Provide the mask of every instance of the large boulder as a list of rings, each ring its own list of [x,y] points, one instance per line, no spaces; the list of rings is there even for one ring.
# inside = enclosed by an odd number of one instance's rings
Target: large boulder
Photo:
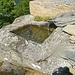
[[[51,17],[61,13],[61,12],[65,12],[73,10],[75,10],[75,0],[32,0],[34,1],[30,1],[30,13],[35,16],[43,16],[41,17],[46,16],[50,16]]]
[[[30,72],[31,72],[35,73],[33,72],[36,71],[37,70],[43,72],[45,72],[42,74],[37,74],[40,75],[46,75],[44,73],[48,73],[47,74],[51,75],[55,69],[61,67],[68,66],[68,67],[72,65],[68,62],[68,60],[73,61],[71,60],[70,60],[72,57],[70,54],[75,50],[75,45],[70,43],[68,40],[69,40],[69,36],[71,36],[62,31],[62,28],[59,27],[55,29],[51,35],[42,43],[41,44],[34,42],[30,40],[27,41],[27,40],[19,35],[15,35],[17,34],[12,31],[23,28],[27,25],[30,24],[32,24],[32,20],[31,22],[29,18],[28,20],[30,21],[25,21],[25,22],[24,24],[24,20],[17,23],[14,23],[10,25],[4,27],[0,29],[0,44],[1,42],[0,47],[0,60],[2,61],[6,60],[11,63],[15,65],[17,65],[21,66],[25,68],[26,67],[28,67],[29,70],[31,68]],[[69,57],[71,58],[70,59],[68,59],[67,56]],[[67,60],[65,60],[66,58]],[[69,56],[68,55],[69,53]],[[74,57],[74,54],[73,55]],[[74,66],[74,63],[73,64]],[[32,70],[33,70],[35,70],[33,71]]]

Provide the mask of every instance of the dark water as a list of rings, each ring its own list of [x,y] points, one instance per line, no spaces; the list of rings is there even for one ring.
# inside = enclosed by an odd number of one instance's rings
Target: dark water
[[[54,28],[42,27],[41,27],[34,25],[28,25],[22,28],[20,28],[16,30],[12,31],[14,33],[28,40],[30,40],[34,41],[38,43],[43,43],[45,39],[47,39],[49,35],[53,32]]]

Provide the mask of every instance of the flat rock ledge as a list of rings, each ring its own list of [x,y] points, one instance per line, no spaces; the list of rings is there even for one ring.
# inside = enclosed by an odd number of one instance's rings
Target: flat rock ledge
[[[71,43],[75,43],[75,25],[68,25],[66,26],[62,29],[62,30],[67,33],[71,35],[73,35],[69,37],[71,38],[69,38]]]
[[[59,27],[65,26],[68,25],[75,25],[75,10],[71,10],[71,11],[59,14],[53,17],[51,20],[54,21],[55,25]]]
[[[50,36],[41,44],[39,44],[35,42],[28,40],[30,41],[28,41],[22,37],[19,36],[13,33],[12,32],[12,31],[17,29],[21,27],[24,27],[25,25],[32,24],[33,18],[32,19],[31,15],[27,16],[29,15],[25,16],[24,15],[23,20],[22,18],[19,22],[15,22],[10,25],[4,27],[0,29],[0,60],[3,61],[7,60],[8,61],[14,64],[15,64],[19,65],[18,64],[24,67],[28,67],[34,69],[45,73],[49,75],[51,75],[56,68],[67,66],[69,67],[71,66],[70,62],[73,60],[70,60],[73,57],[71,56],[69,55],[72,54],[75,49],[75,44],[71,44],[69,41],[69,39],[70,35],[65,33],[66,32],[63,32],[61,27],[56,28]],[[72,63],[73,65],[75,64],[73,63]],[[30,19],[27,19],[28,18]],[[70,59],[69,58],[70,56]]]

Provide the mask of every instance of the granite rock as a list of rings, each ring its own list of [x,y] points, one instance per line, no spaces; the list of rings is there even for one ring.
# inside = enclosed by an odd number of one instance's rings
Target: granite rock
[[[54,21],[55,25],[61,27],[62,26],[71,25],[75,25],[75,11],[68,11],[70,12],[62,13],[57,15],[52,18],[52,21]]]
[[[75,35],[75,25],[68,25],[66,26],[62,29],[62,30],[68,33],[68,34]]]
[[[68,51],[69,51],[70,54],[73,51],[71,50],[75,50],[75,45],[70,43],[69,40],[70,35],[65,33],[65,32],[62,31],[62,28],[59,27],[55,29],[51,35],[41,44],[39,44],[30,40],[27,41],[26,39],[20,36],[19,36],[12,32],[12,31],[25,26],[29,24],[32,24],[32,20],[31,22],[29,18],[29,21],[25,21],[26,23],[23,23],[24,21],[23,22],[14,23],[10,25],[4,27],[0,29],[0,60],[2,61],[7,60],[12,63],[16,65],[20,65],[19,66],[31,68],[31,69],[40,71],[45,73],[51,75],[55,69],[60,67],[69,66],[67,67],[71,66],[71,65],[68,60],[69,60],[71,59],[66,60],[61,57],[63,57],[67,58],[67,55],[63,52]]]

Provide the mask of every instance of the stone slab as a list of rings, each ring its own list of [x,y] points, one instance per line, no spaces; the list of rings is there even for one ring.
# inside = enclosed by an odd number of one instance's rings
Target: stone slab
[[[62,29],[62,30],[68,33],[68,34],[75,35],[75,25],[68,25],[66,26]]]
[[[59,14],[53,17],[51,20],[54,21],[55,25],[61,27],[68,25],[75,25],[75,10],[73,11],[71,11]]]

